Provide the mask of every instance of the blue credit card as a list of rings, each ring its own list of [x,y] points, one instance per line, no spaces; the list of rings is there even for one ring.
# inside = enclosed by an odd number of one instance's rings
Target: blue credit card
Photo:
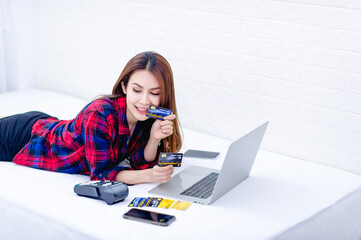
[[[162,120],[164,120],[164,116],[165,117],[172,114],[172,110],[171,110],[164,108],[151,105],[150,105],[146,114],[146,116],[152,118]]]
[[[145,198],[135,197],[137,198],[134,198],[132,202],[127,206],[132,207],[139,207],[143,205],[145,200],[147,199]]]
[[[159,166],[165,166],[172,165],[175,167],[179,167],[181,166],[183,154],[181,153],[169,153],[161,152],[159,156],[158,165]]]

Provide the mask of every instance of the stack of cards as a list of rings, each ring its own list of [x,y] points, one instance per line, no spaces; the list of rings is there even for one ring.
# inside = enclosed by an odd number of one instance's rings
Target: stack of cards
[[[128,206],[129,207],[149,207],[162,208],[169,209],[169,208],[173,209],[182,210],[186,210],[192,203],[189,202],[177,201],[169,199],[158,198],[150,197],[145,198],[139,197],[135,197],[132,201]]]
[[[172,110],[171,110],[164,108],[151,105],[150,105],[146,114],[146,116],[152,118],[162,120],[164,120],[164,116],[165,117],[172,114]]]
[[[173,165],[173,167],[180,167],[181,165],[183,154],[184,153],[169,153],[161,152],[159,155],[158,166],[162,166]]]

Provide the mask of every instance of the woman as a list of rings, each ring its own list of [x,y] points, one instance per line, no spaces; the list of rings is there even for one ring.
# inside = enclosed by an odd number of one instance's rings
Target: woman
[[[0,120],[0,160],[11,160],[17,164],[52,171],[71,173],[89,174],[91,180],[104,179],[120,181],[130,184],[153,182],[163,183],[169,180],[173,172],[173,166],[157,167],[158,152],[178,152],[182,144],[179,123],[175,115],[177,114],[172,70],[166,59],[155,52],[144,52],[135,56],[127,63],[114,87],[111,95],[102,97],[90,103],[72,120],[63,121],[40,112],[31,112],[10,116]],[[164,121],[151,119],[145,116],[149,105],[161,106],[172,110],[173,114],[166,117]]]

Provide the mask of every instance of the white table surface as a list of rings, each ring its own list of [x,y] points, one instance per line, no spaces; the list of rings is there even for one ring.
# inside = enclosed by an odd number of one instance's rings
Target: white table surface
[[[128,205],[134,197],[145,197],[153,196],[147,192],[157,184],[142,184],[129,187],[129,196],[122,202],[109,206],[105,202],[77,196],[73,191],[74,184],[90,180],[87,176],[48,172],[15,165],[11,163],[0,163],[1,175],[0,199],[6,204],[13,209],[2,213],[1,227],[9,225],[5,220],[6,216],[19,214],[18,221],[24,213],[33,217],[32,223],[34,227],[30,228],[28,236],[36,236],[28,239],[35,239],[45,231],[40,232],[39,228],[44,227],[49,230],[48,237],[57,232],[62,232],[62,239],[70,239],[75,236],[86,239],[90,236],[100,239],[114,239],[121,238],[125,234],[133,239],[157,239],[162,238],[183,239],[187,238],[208,239],[228,238],[247,239],[270,239],[333,204],[345,195],[361,188],[361,177],[344,171],[298,160],[265,151],[260,151],[249,178],[212,204],[208,206],[193,203],[186,211],[171,209],[148,208],[152,210],[176,216],[177,220],[168,227],[161,227],[123,219],[122,215],[129,209]],[[186,139],[200,139],[194,145],[186,141],[184,148],[197,148],[210,150],[221,151],[221,156],[216,160],[200,160],[184,158],[182,166],[177,172],[190,165],[202,165],[219,169],[229,142],[211,137],[201,139],[206,136],[190,130],[184,130]],[[22,225],[17,226],[11,225],[9,229],[21,231]],[[197,146],[202,141],[205,147]],[[26,209],[22,213],[19,209]]]

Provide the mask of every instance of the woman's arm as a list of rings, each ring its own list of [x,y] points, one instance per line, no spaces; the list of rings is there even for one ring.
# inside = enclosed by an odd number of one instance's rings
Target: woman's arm
[[[172,121],[177,117],[173,114],[170,115],[165,117],[163,121],[160,120],[156,120],[153,124],[151,130],[150,137],[146,146],[144,150],[144,157],[146,161],[151,162],[155,160],[157,153],[158,145],[161,140],[162,139],[167,137],[173,134],[173,123]]]
[[[156,165],[153,168],[141,170],[123,170],[118,173],[116,177],[116,181],[120,181],[129,184],[133,184],[146,183],[151,182],[164,183],[169,181],[172,175],[174,170],[173,166],[160,167]],[[165,138],[169,136],[173,133],[173,123],[172,121],[177,117],[173,114],[171,114],[162,121],[156,120],[153,124],[148,142],[144,149],[144,159],[148,162],[153,162],[157,155],[158,146],[161,139]]]
[[[147,162],[151,162],[154,161],[157,155],[158,146],[160,141],[160,138],[159,140],[152,137],[150,137],[146,146],[144,149],[144,158]]]
[[[169,165],[171,166],[160,167],[158,166],[154,166],[153,168],[141,170],[124,170],[119,172],[116,177],[116,181],[124,182],[124,183],[133,185],[134,184],[153,182],[161,183],[165,183],[169,181],[172,175],[174,170],[173,166]]]

